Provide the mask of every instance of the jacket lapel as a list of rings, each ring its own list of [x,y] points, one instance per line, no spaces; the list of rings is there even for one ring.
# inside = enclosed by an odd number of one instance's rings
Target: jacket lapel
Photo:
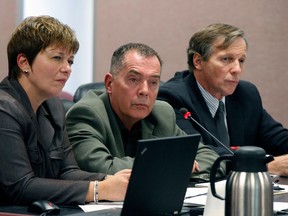
[[[211,133],[215,136],[217,137],[217,133],[215,121],[213,117],[212,117],[208,107],[199,89],[195,78],[193,74],[191,74],[184,79],[184,80],[187,87],[185,88],[190,90],[186,93],[190,95],[187,97],[192,99],[188,103],[188,105],[191,109],[191,114],[194,119]],[[196,126],[196,128],[200,130],[205,138],[205,140],[209,140],[208,143],[213,143],[217,146],[218,145],[209,135],[202,131],[204,130]],[[195,123],[193,126],[195,127]]]
[[[226,99],[227,107],[226,105],[227,115],[227,121],[230,139],[230,145],[233,146],[242,146],[245,144],[244,131],[243,120],[243,116],[241,108],[241,106],[238,101],[234,100],[233,97],[229,96],[227,96]]]
[[[111,125],[118,125],[118,123],[115,115],[116,115],[112,109],[107,92],[106,91],[100,95],[99,96],[102,100],[104,103],[105,109],[107,112],[107,113],[110,123],[111,130],[113,134],[114,138],[113,140],[116,141],[113,143],[115,150],[116,148],[119,154],[120,155],[125,156],[125,152],[124,145],[122,139],[121,130],[120,132],[119,127],[111,127]],[[116,142],[117,139],[117,144]]]
[[[40,105],[38,112],[37,119],[38,117],[38,125],[39,133],[38,140],[43,148],[44,148],[48,151],[53,143],[54,133],[54,129],[51,124],[51,123],[48,118],[49,116],[45,109],[41,106]],[[41,124],[41,128],[40,126]]]
[[[142,139],[143,139],[157,138],[158,137],[153,134],[155,126],[154,124],[153,124],[149,121],[142,120]]]

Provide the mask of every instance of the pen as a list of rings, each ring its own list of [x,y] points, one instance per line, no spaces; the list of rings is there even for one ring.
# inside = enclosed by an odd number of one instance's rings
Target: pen
[[[190,196],[185,197],[184,199],[187,199],[196,197],[204,195],[207,195],[207,193],[201,193],[203,194],[198,194]]]

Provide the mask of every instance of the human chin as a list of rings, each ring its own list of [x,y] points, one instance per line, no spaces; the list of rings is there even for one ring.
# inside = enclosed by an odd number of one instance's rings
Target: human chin
[[[225,91],[225,96],[233,94],[236,88],[237,87],[229,87],[231,88],[227,88]]]
[[[131,114],[134,118],[139,120],[143,119],[148,116],[150,112],[149,111],[148,109],[136,109],[135,111],[135,108]]]
[[[63,88],[64,87],[57,86],[59,87],[54,87],[52,91],[50,91],[51,97],[55,97],[60,96],[58,95],[62,92]]]

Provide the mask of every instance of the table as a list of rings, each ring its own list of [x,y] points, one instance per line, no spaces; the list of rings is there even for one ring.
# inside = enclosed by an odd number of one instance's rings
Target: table
[[[12,205],[8,206],[1,206],[0,204],[0,216],[15,216],[26,215],[24,216],[33,215],[40,215],[38,214],[28,212],[28,206]],[[63,206],[59,205],[60,209],[61,207],[60,215],[70,215],[79,213],[83,213],[83,210],[77,206]]]
[[[286,194],[282,194],[274,195],[274,202],[288,202],[288,193],[284,193]],[[271,179],[274,181],[279,180],[279,182],[277,183],[281,184],[288,185],[288,177],[275,177]]]
[[[16,205],[10,206],[1,206],[0,204],[0,216],[17,216],[26,215],[24,216],[33,215],[38,215],[28,212],[28,206],[14,206]],[[70,215],[77,214],[74,216],[92,216],[97,215],[97,212],[84,213],[82,209],[81,209],[77,206],[63,206],[59,205],[60,209],[61,207],[60,215]],[[288,193],[284,194],[275,195],[274,197],[274,201],[277,202],[288,202]],[[277,183],[288,185],[288,177],[273,177],[272,180],[275,181],[278,179],[280,181]],[[195,209],[196,212],[201,212],[201,209]],[[186,215],[190,215],[188,214],[183,214]]]

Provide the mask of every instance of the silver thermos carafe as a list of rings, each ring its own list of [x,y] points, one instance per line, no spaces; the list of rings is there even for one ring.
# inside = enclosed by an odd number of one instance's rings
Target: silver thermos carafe
[[[241,147],[235,151],[234,155],[227,155],[219,157],[212,166],[210,180],[212,196],[225,200],[225,216],[273,216],[273,188],[271,179],[267,171],[267,163],[274,159],[271,155],[266,156],[266,152],[261,147],[247,146]],[[230,161],[232,167],[227,179],[225,195],[225,199],[217,194],[215,188],[215,176],[220,163],[222,160]]]

